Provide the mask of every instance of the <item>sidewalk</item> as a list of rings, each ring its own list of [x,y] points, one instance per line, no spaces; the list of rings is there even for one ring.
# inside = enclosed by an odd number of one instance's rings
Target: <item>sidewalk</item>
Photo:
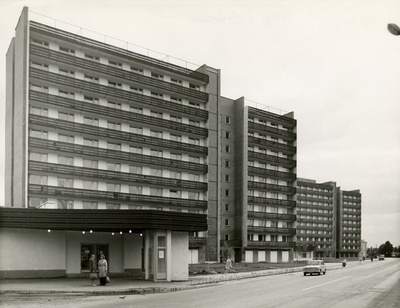
[[[129,278],[111,278],[111,283],[106,286],[91,287],[89,278],[64,278],[34,279],[0,279],[0,294],[57,294],[81,296],[98,295],[119,295],[123,294],[127,295],[161,293],[173,292],[197,288],[210,286],[219,282],[242,279],[297,272],[301,272],[304,267],[297,267],[293,268],[277,269],[247,272],[197,276],[190,276],[188,281],[176,282],[158,282]],[[327,263],[327,271],[342,268],[341,263]],[[361,264],[358,262],[348,262],[347,266]]]

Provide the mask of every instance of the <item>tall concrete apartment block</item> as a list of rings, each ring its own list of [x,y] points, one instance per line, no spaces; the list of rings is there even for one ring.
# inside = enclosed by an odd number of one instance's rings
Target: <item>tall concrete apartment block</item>
[[[361,253],[361,194],[359,190],[349,191],[344,191],[333,182],[318,183],[314,180],[310,179],[298,178],[296,184],[297,188],[296,203],[297,201],[296,214],[297,218],[296,227],[296,247],[295,259],[310,258],[330,258],[359,257]]]
[[[296,259],[309,258],[335,258],[336,254],[337,202],[337,188],[335,182],[318,183],[314,180],[301,178],[297,178],[297,207],[296,211],[297,219]]]
[[[338,226],[336,235],[337,255],[338,258],[347,257],[358,257],[362,256],[362,250],[361,243],[362,245],[361,232],[361,202],[362,200],[360,190],[345,191],[339,189],[337,193],[338,204],[337,215]]]
[[[245,105],[244,99],[232,100],[220,96],[220,71],[204,65],[195,70],[173,64],[43,24],[28,19],[28,9],[24,8],[7,54],[6,122],[6,205],[12,207],[34,207],[64,209],[122,210],[147,209],[161,211],[207,214],[208,226],[207,231],[191,234],[189,241],[189,262],[219,261],[221,245],[226,241],[235,249],[237,261],[290,261],[294,246],[296,156],[296,121],[291,113],[282,115]]]

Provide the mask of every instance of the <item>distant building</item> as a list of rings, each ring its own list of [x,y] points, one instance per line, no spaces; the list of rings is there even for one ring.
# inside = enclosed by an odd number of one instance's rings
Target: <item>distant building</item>
[[[337,208],[337,213],[336,246],[336,255],[338,258],[347,257],[359,257],[361,250],[361,195],[360,190],[345,191],[340,189],[339,186],[337,193],[337,199],[338,203]]]
[[[367,257],[367,248],[368,250],[367,242],[363,240],[361,240],[361,246],[360,253],[360,257]]]

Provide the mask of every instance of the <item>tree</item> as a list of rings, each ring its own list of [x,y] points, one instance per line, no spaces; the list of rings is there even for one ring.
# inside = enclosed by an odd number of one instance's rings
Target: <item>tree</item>
[[[225,262],[228,258],[232,258],[234,254],[234,249],[230,246],[228,244],[225,240],[221,249],[221,254],[222,262]]]
[[[390,257],[392,255],[393,249],[393,245],[388,241],[386,241],[385,244],[380,245],[379,250],[379,254],[383,254],[387,257]]]

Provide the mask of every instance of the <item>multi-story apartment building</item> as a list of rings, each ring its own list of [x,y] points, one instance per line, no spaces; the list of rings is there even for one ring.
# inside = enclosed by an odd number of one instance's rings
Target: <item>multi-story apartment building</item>
[[[235,101],[223,98],[220,105],[221,139],[220,148],[221,157],[220,162],[221,168],[220,177],[221,187],[220,191],[221,239],[234,247],[236,261],[253,262],[286,262],[293,259],[293,254],[295,230],[294,223],[296,164],[296,121],[293,117],[293,113],[275,113],[248,105],[243,98]]]
[[[297,178],[297,196],[296,200],[297,204],[296,208],[297,224],[296,228],[297,232],[296,237],[296,259],[325,258],[334,258],[336,254],[336,227],[337,217],[336,213],[337,209],[337,190],[335,182],[318,183],[314,180],[309,179]]]
[[[347,257],[359,257],[361,250],[361,194],[359,190],[346,191],[339,188],[337,194],[337,198],[338,202],[337,207],[337,222],[338,220],[336,236],[336,255],[338,258]]]
[[[75,276],[86,271],[88,257],[92,252],[105,253],[110,260],[111,272],[143,271],[148,279],[186,279],[180,274],[188,262],[219,261],[221,245],[226,241],[235,249],[237,261],[289,261],[294,247],[296,156],[296,121],[291,113],[279,114],[247,106],[244,99],[233,100],[220,96],[220,70],[204,65],[193,70],[137,53],[28,19],[28,9],[24,8],[7,55],[6,124],[6,206],[15,208],[1,210],[2,218],[17,217],[3,225],[12,239],[13,228],[28,228],[26,243],[33,243],[33,235],[45,252],[49,242],[39,240],[42,230],[60,236],[65,243],[59,253],[67,263],[56,266],[58,271]]]
[[[344,191],[337,187],[335,182],[318,183],[314,180],[309,179],[297,178],[296,213],[297,218],[296,227],[296,259],[325,258],[359,257],[361,252],[361,195],[359,190],[349,191]]]

